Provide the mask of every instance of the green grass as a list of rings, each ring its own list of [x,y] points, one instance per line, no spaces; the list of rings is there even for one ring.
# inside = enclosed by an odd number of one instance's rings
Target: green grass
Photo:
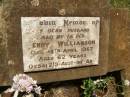
[[[130,0],[110,0],[110,4],[111,3],[113,7],[118,8],[126,8],[126,7],[130,9]]]

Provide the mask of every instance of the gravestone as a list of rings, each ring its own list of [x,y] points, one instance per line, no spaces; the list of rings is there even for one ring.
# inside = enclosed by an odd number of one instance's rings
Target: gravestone
[[[0,31],[0,85],[3,86],[12,85],[12,79],[15,74],[21,73],[25,73],[31,76],[39,82],[37,83],[48,83],[52,82],[70,80],[83,78],[104,75],[109,72],[120,70],[124,70],[126,72],[122,72],[122,76],[129,79],[129,73],[128,75],[130,61],[129,60],[129,43],[126,37],[128,36],[127,30],[127,19],[128,13],[127,9],[114,9],[110,7],[108,0],[59,0],[3,0],[0,10],[0,22],[1,20]],[[67,20],[72,22],[69,24]]]
[[[39,83],[45,83],[59,81],[77,79],[84,78],[92,76],[97,76],[106,74],[109,71],[108,66],[108,53],[109,31],[109,4],[107,0],[95,0],[89,1],[83,0],[79,1],[71,0],[73,1],[65,0],[52,1],[50,0],[25,0],[21,1],[13,0],[12,1],[4,0],[3,3],[3,7],[2,18],[5,23],[3,29],[7,37],[5,46],[8,46],[3,50],[7,50],[6,55],[6,63],[1,66],[8,65],[6,70],[8,75],[10,79],[5,79],[5,84],[11,84],[11,79],[14,75],[18,73],[22,73],[26,72],[29,75],[38,80]],[[67,28],[62,25],[62,23],[65,19],[73,22],[76,20],[77,22],[82,21],[81,28],[77,27],[80,25],[72,25]],[[51,40],[45,40],[46,36],[50,33],[46,31],[50,28],[58,28],[59,25],[63,32],[55,31],[50,38],[54,38]],[[48,26],[44,25],[46,21],[52,21],[51,20],[56,21],[57,25]],[[61,47],[57,45],[59,41],[56,37],[62,37],[63,34],[64,38],[60,39]],[[35,55],[30,53],[30,50],[39,53]],[[70,35],[75,38],[67,38],[67,36],[70,37]],[[67,31],[67,29],[72,30],[72,27],[74,31]],[[34,33],[30,32],[34,29]],[[42,35],[38,37],[39,33]],[[74,30],[78,28],[78,31]],[[40,24],[36,23],[40,22]],[[81,37],[81,39],[77,39]],[[46,47],[43,46],[46,45]],[[42,45],[41,43],[42,40]]]
[[[0,46],[1,44],[0,53],[0,77],[2,78],[0,81],[0,85],[10,85],[12,82],[12,78],[15,74],[20,73],[25,73],[31,76],[39,82],[37,83],[46,83],[60,81],[70,80],[83,78],[104,75],[109,72],[118,70],[122,70],[126,67],[124,65],[125,63],[129,64],[127,55],[129,51],[128,51],[126,39],[125,40],[127,30],[126,25],[127,17],[127,11],[120,11],[120,9],[116,10],[110,8],[108,0],[61,0],[9,0],[3,0],[0,18],[2,25],[0,25]],[[67,27],[61,23],[68,20],[73,22],[77,25],[72,25]],[[80,29],[78,23],[82,20],[80,27]],[[68,31],[67,32],[68,28],[75,31]],[[60,30],[55,31],[58,27]],[[52,24],[48,27],[47,24]],[[74,22],[75,19],[78,22]],[[48,36],[49,33],[53,33]],[[120,42],[116,41],[119,39]],[[60,44],[58,46],[59,40]],[[50,21],[52,22],[45,22]],[[55,38],[62,38],[58,39]]]
[[[47,70],[63,69],[67,68],[78,67],[94,65],[98,65],[99,63],[99,36],[100,22],[100,18],[96,17],[22,17],[21,21],[22,25],[21,24],[22,34],[23,55],[24,72]]]

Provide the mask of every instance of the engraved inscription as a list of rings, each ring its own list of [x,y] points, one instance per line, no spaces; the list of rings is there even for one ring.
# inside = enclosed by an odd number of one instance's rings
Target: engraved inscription
[[[100,18],[98,17],[22,17],[21,20],[22,40],[23,54],[23,58],[24,72],[39,71],[46,70],[50,70],[67,68],[78,67],[94,65],[98,65],[99,57],[99,40],[100,22]]]

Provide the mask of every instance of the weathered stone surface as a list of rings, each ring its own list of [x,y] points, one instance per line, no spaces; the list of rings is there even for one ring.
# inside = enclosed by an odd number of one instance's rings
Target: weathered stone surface
[[[43,16],[41,17],[48,16],[73,16],[90,17],[94,16],[101,17],[101,24],[100,41],[99,62],[99,63],[102,66],[98,66],[79,68],[60,70],[50,71],[46,72],[42,72],[28,73],[30,75],[35,79],[37,79],[39,83],[44,83],[58,81],[76,79],[84,78],[92,76],[97,76],[107,74],[105,73],[115,70],[119,70],[124,69],[123,65],[128,64],[129,64],[127,54],[128,52],[127,45],[125,37],[128,36],[123,32],[127,31],[125,26],[127,21],[126,14],[127,12],[116,10],[120,12],[117,15],[117,12],[113,11],[109,15],[109,7],[108,0],[70,0],[40,0],[35,4],[30,1],[32,0],[3,0],[3,9],[1,17],[2,17],[2,25],[4,25],[2,32],[1,31],[0,36],[2,35],[3,39],[2,40],[2,44],[4,43],[0,49],[0,54],[1,52],[0,59],[0,77],[2,78],[0,81],[0,85],[6,85],[11,84],[12,77],[17,73],[23,73],[23,60],[22,45],[21,24],[21,17],[34,16],[38,16],[36,17]],[[125,66],[128,67],[128,65]]]
[[[79,67],[90,66],[99,65],[99,42],[100,22],[100,17],[22,17],[21,20],[22,38],[23,58],[24,72],[38,71],[53,70],[60,69],[64,69],[68,68]]]
[[[128,62],[127,60],[128,63],[123,65],[125,65],[125,70],[123,70],[122,75],[122,79],[126,80],[124,79],[130,80],[130,10],[129,12],[128,19],[127,24],[128,22],[127,28],[128,30],[126,34],[127,34],[127,38],[126,36],[127,41],[128,53]],[[125,97],[130,97],[130,93],[129,90],[130,92],[130,87],[125,87],[124,92],[125,90],[124,95],[125,93]]]
[[[125,64],[129,64],[129,58],[128,53],[129,55],[128,42],[128,38],[127,40],[128,34],[127,36],[128,28],[127,30],[128,26],[127,24],[128,22],[128,9],[111,9],[110,12],[110,31],[109,38],[110,36],[109,41],[109,62],[110,66],[109,67],[111,70],[114,69],[112,70],[117,69],[126,69],[124,68],[128,66]]]
[[[5,20],[6,26],[4,33],[7,33],[7,54],[7,59],[6,57],[9,66],[9,70],[7,70],[9,75],[9,79],[7,80],[6,84],[11,84],[12,77],[17,73],[23,73],[23,59],[22,46],[21,25],[21,17],[26,17],[31,16],[38,17],[43,16],[41,17],[48,16],[70,16],[91,17],[100,17],[101,19],[101,23],[100,40],[99,63],[102,66],[94,66],[90,67],[78,68],[59,70],[44,72],[27,73],[35,79],[37,79],[39,83],[44,83],[58,81],[65,80],[78,79],[92,76],[96,76],[106,74],[108,69],[107,67],[108,63],[108,53],[109,33],[109,7],[108,0],[70,0],[42,0],[36,0],[35,5],[34,2],[35,0],[33,2],[29,0],[4,0],[3,3],[3,7],[4,11],[2,13],[2,18]]]
[[[9,74],[8,70],[7,61],[7,35],[6,30],[7,26],[6,28],[6,23],[3,17],[2,16],[3,8],[1,4],[0,5],[0,83],[4,83],[0,85],[6,85],[7,82],[8,84],[8,80],[7,80],[9,75],[7,74]]]

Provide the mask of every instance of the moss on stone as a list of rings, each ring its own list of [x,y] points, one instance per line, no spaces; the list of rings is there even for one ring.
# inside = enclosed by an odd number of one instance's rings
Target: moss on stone
[[[130,10],[130,0],[110,0],[111,5],[116,8],[123,8],[128,7]]]

